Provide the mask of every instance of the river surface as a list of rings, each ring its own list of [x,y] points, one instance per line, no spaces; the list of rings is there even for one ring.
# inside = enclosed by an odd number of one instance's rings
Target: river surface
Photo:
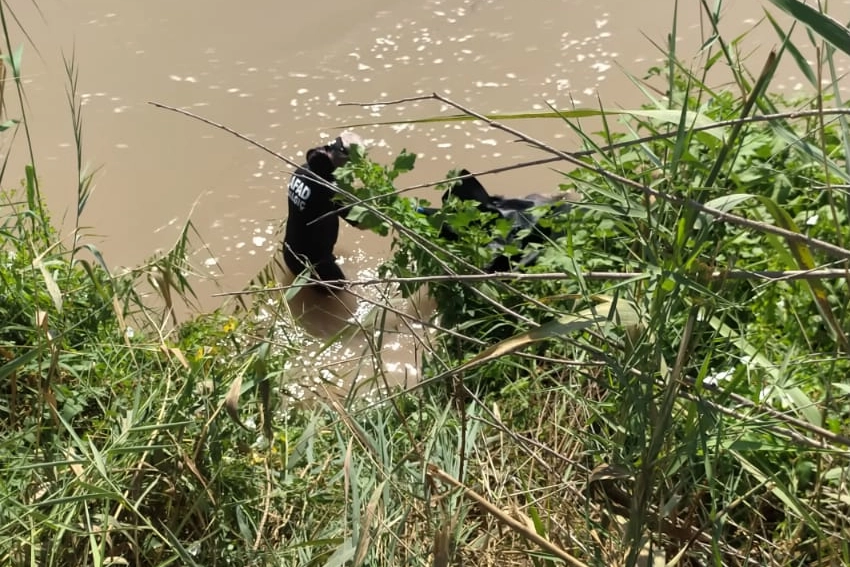
[[[201,236],[191,260],[201,273],[194,283],[204,309],[221,303],[217,292],[239,290],[274,257],[285,212],[289,166],[223,130],[148,104],[152,101],[185,109],[228,127],[298,162],[307,149],[335,136],[345,125],[455,113],[434,100],[385,106],[346,106],[339,103],[388,101],[437,92],[482,113],[577,107],[630,108],[648,101],[628,75],[640,78],[661,60],[673,20],[673,1],[563,0],[366,0],[356,3],[299,3],[274,0],[239,2],[216,0],[75,0],[14,3],[14,17],[26,29],[26,36],[9,17],[13,47],[23,46],[22,67],[37,170],[50,209],[67,235],[73,225],[76,185],[73,131],[67,99],[68,80],[63,59],[72,60],[78,73],[77,94],[81,98],[84,160],[95,173],[94,191],[83,214],[84,241],[97,247],[113,269],[136,265],[172,244],[189,218]],[[359,128],[375,160],[389,162],[403,147],[418,154],[417,169],[399,179],[399,187],[438,180],[454,167],[483,170],[543,156],[540,152],[480,123],[456,125],[380,126]],[[789,20],[768,2],[734,0],[723,3],[722,35],[730,39],[750,30],[740,49],[751,71],[758,74],[769,49],[780,44],[773,29],[761,19],[766,8],[787,26]],[[350,278],[371,277],[388,249],[388,240],[343,226],[337,251]],[[676,48],[683,61],[698,68],[707,25],[696,0],[680,1]],[[490,192],[511,195],[555,191],[560,176],[550,168],[540,167],[486,178]],[[415,347],[401,339],[387,341],[382,367],[398,377],[415,379]],[[550,144],[574,150],[577,142],[563,123],[549,120],[517,123],[521,129]],[[23,176],[24,146],[20,132],[13,146],[6,135],[2,150],[12,155],[4,186]],[[806,91],[807,84],[790,60],[771,88],[789,93]],[[335,360],[360,357],[356,348],[338,344],[329,356]],[[844,22],[850,12],[850,2],[831,2],[831,13]],[[21,115],[7,84],[7,115]],[[806,37],[796,35],[806,57],[815,58]],[[439,196],[423,189],[418,195]]]

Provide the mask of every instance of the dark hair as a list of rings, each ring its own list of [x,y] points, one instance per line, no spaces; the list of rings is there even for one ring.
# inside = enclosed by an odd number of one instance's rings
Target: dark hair
[[[474,177],[467,177],[444,193],[443,198],[444,203],[451,194],[463,200],[469,200],[476,201],[485,206],[490,200],[490,196],[481,183]],[[464,169],[460,171],[460,175],[471,175],[468,170]]]
[[[346,146],[340,135],[331,143],[325,147],[332,151],[337,152],[343,155],[348,156],[349,154],[349,150]]]
[[[307,151],[306,158],[309,169],[314,173],[324,179],[329,181],[333,181],[333,172],[335,168],[326,146],[325,147],[313,148]]]

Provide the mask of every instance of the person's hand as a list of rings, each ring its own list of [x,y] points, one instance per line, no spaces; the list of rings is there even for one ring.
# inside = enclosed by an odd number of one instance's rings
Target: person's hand
[[[379,234],[385,237],[389,232],[389,228],[385,222],[371,211],[360,205],[353,205],[346,216],[346,220],[351,224],[361,230],[370,230]]]

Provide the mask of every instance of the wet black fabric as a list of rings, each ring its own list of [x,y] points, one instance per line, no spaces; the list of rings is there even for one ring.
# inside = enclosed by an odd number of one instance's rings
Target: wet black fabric
[[[506,238],[494,238],[488,246],[497,252],[503,250],[507,244],[514,244],[520,249],[520,253],[509,257],[504,254],[498,254],[490,264],[483,268],[488,272],[506,272],[534,264],[539,256],[539,251],[534,249],[525,249],[532,243],[540,244],[561,236],[547,227],[541,226],[539,220],[545,216],[559,215],[569,213],[572,204],[563,201],[559,201],[536,194],[530,194],[523,198],[508,198],[490,195],[479,181],[474,177],[467,177],[444,193],[442,200],[444,204],[451,195],[464,200],[479,202],[477,208],[482,212],[495,214],[511,221],[511,228]],[[444,227],[442,233],[445,238],[456,239],[462,236],[455,233],[448,227]],[[548,210],[541,211],[534,208],[550,205]],[[436,209],[423,209],[426,214],[436,211]],[[520,238],[519,234],[527,229],[528,233]],[[468,171],[464,169],[460,175],[470,175]]]
[[[336,262],[336,258],[332,255],[317,261],[310,261],[306,257],[297,255],[288,248],[285,244],[283,253],[284,261],[290,271],[297,275],[306,272],[316,279],[321,280],[322,284],[321,289],[342,289],[345,283],[346,278],[342,270]]]
[[[333,251],[337,241],[339,232],[339,217],[345,218],[349,208],[335,201],[336,191],[317,180],[310,172],[314,173],[329,184],[334,183],[333,172],[334,168],[326,148],[314,148],[307,152],[307,162],[293,173],[288,188],[288,219],[286,225],[284,244],[284,260],[288,268],[297,275],[307,269],[316,278],[329,283],[334,283],[344,280],[345,276],[337,264]],[[334,213],[318,220],[328,213]]]

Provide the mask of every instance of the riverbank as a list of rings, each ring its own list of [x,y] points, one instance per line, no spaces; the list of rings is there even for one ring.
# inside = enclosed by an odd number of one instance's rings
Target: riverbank
[[[567,153],[524,132],[525,116],[482,116],[473,106],[439,95],[456,116],[438,119],[461,128],[483,124],[551,155],[563,190],[582,196],[567,213],[545,217],[536,263],[510,274],[481,273],[499,252],[512,256],[509,229],[467,203],[449,200],[436,215],[424,216],[395,180],[419,164],[411,153],[388,162],[357,152],[338,180],[392,236],[391,253],[372,282],[354,282],[352,290],[389,285],[408,298],[427,284],[437,317],[401,319],[433,330],[418,359],[415,378],[400,388],[383,372],[381,325],[365,325],[371,373],[350,389],[316,367],[313,385],[319,397],[304,405],[293,390],[293,363],[316,354],[287,307],[298,289],[280,286],[275,275],[251,283],[251,301],[175,321],[173,305],[193,301],[191,252],[198,246],[196,226],[188,222],[168,250],[127,271],[108,266],[96,246],[76,239],[91,187],[84,169],[78,172],[76,219],[70,239],[56,231],[33,170],[6,173],[0,216],[0,564],[82,565],[574,565],[839,564],[848,563],[847,449],[850,445],[848,308],[850,134],[831,51],[819,40],[823,59],[810,65],[787,43],[754,71],[742,67],[730,42],[719,36],[704,52],[703,69],[689,71],[673,54],[639,83],[648,103],[640,109],[561,109],[544,118],[585,141],[583,149]],[[776,63],[789,58],[811,82],[812,96],[791,101],[772,94]],[[850,55],[850,34],[813,11],[796,15],[820,37]],[[709,66],[729,75],[721,88],[702,80]],[[71,117],[81,109],[69,62]],[[473,171],[486,187],[501,174]],[[496,232],[509,242],[499,251],[488,245]],[[9,74],[20,80],[19,60],[11,59]],[[583,125],[592,117],[602,125],[595,133]],[[26,117],[20,117],[19,140],[26,140]]]

